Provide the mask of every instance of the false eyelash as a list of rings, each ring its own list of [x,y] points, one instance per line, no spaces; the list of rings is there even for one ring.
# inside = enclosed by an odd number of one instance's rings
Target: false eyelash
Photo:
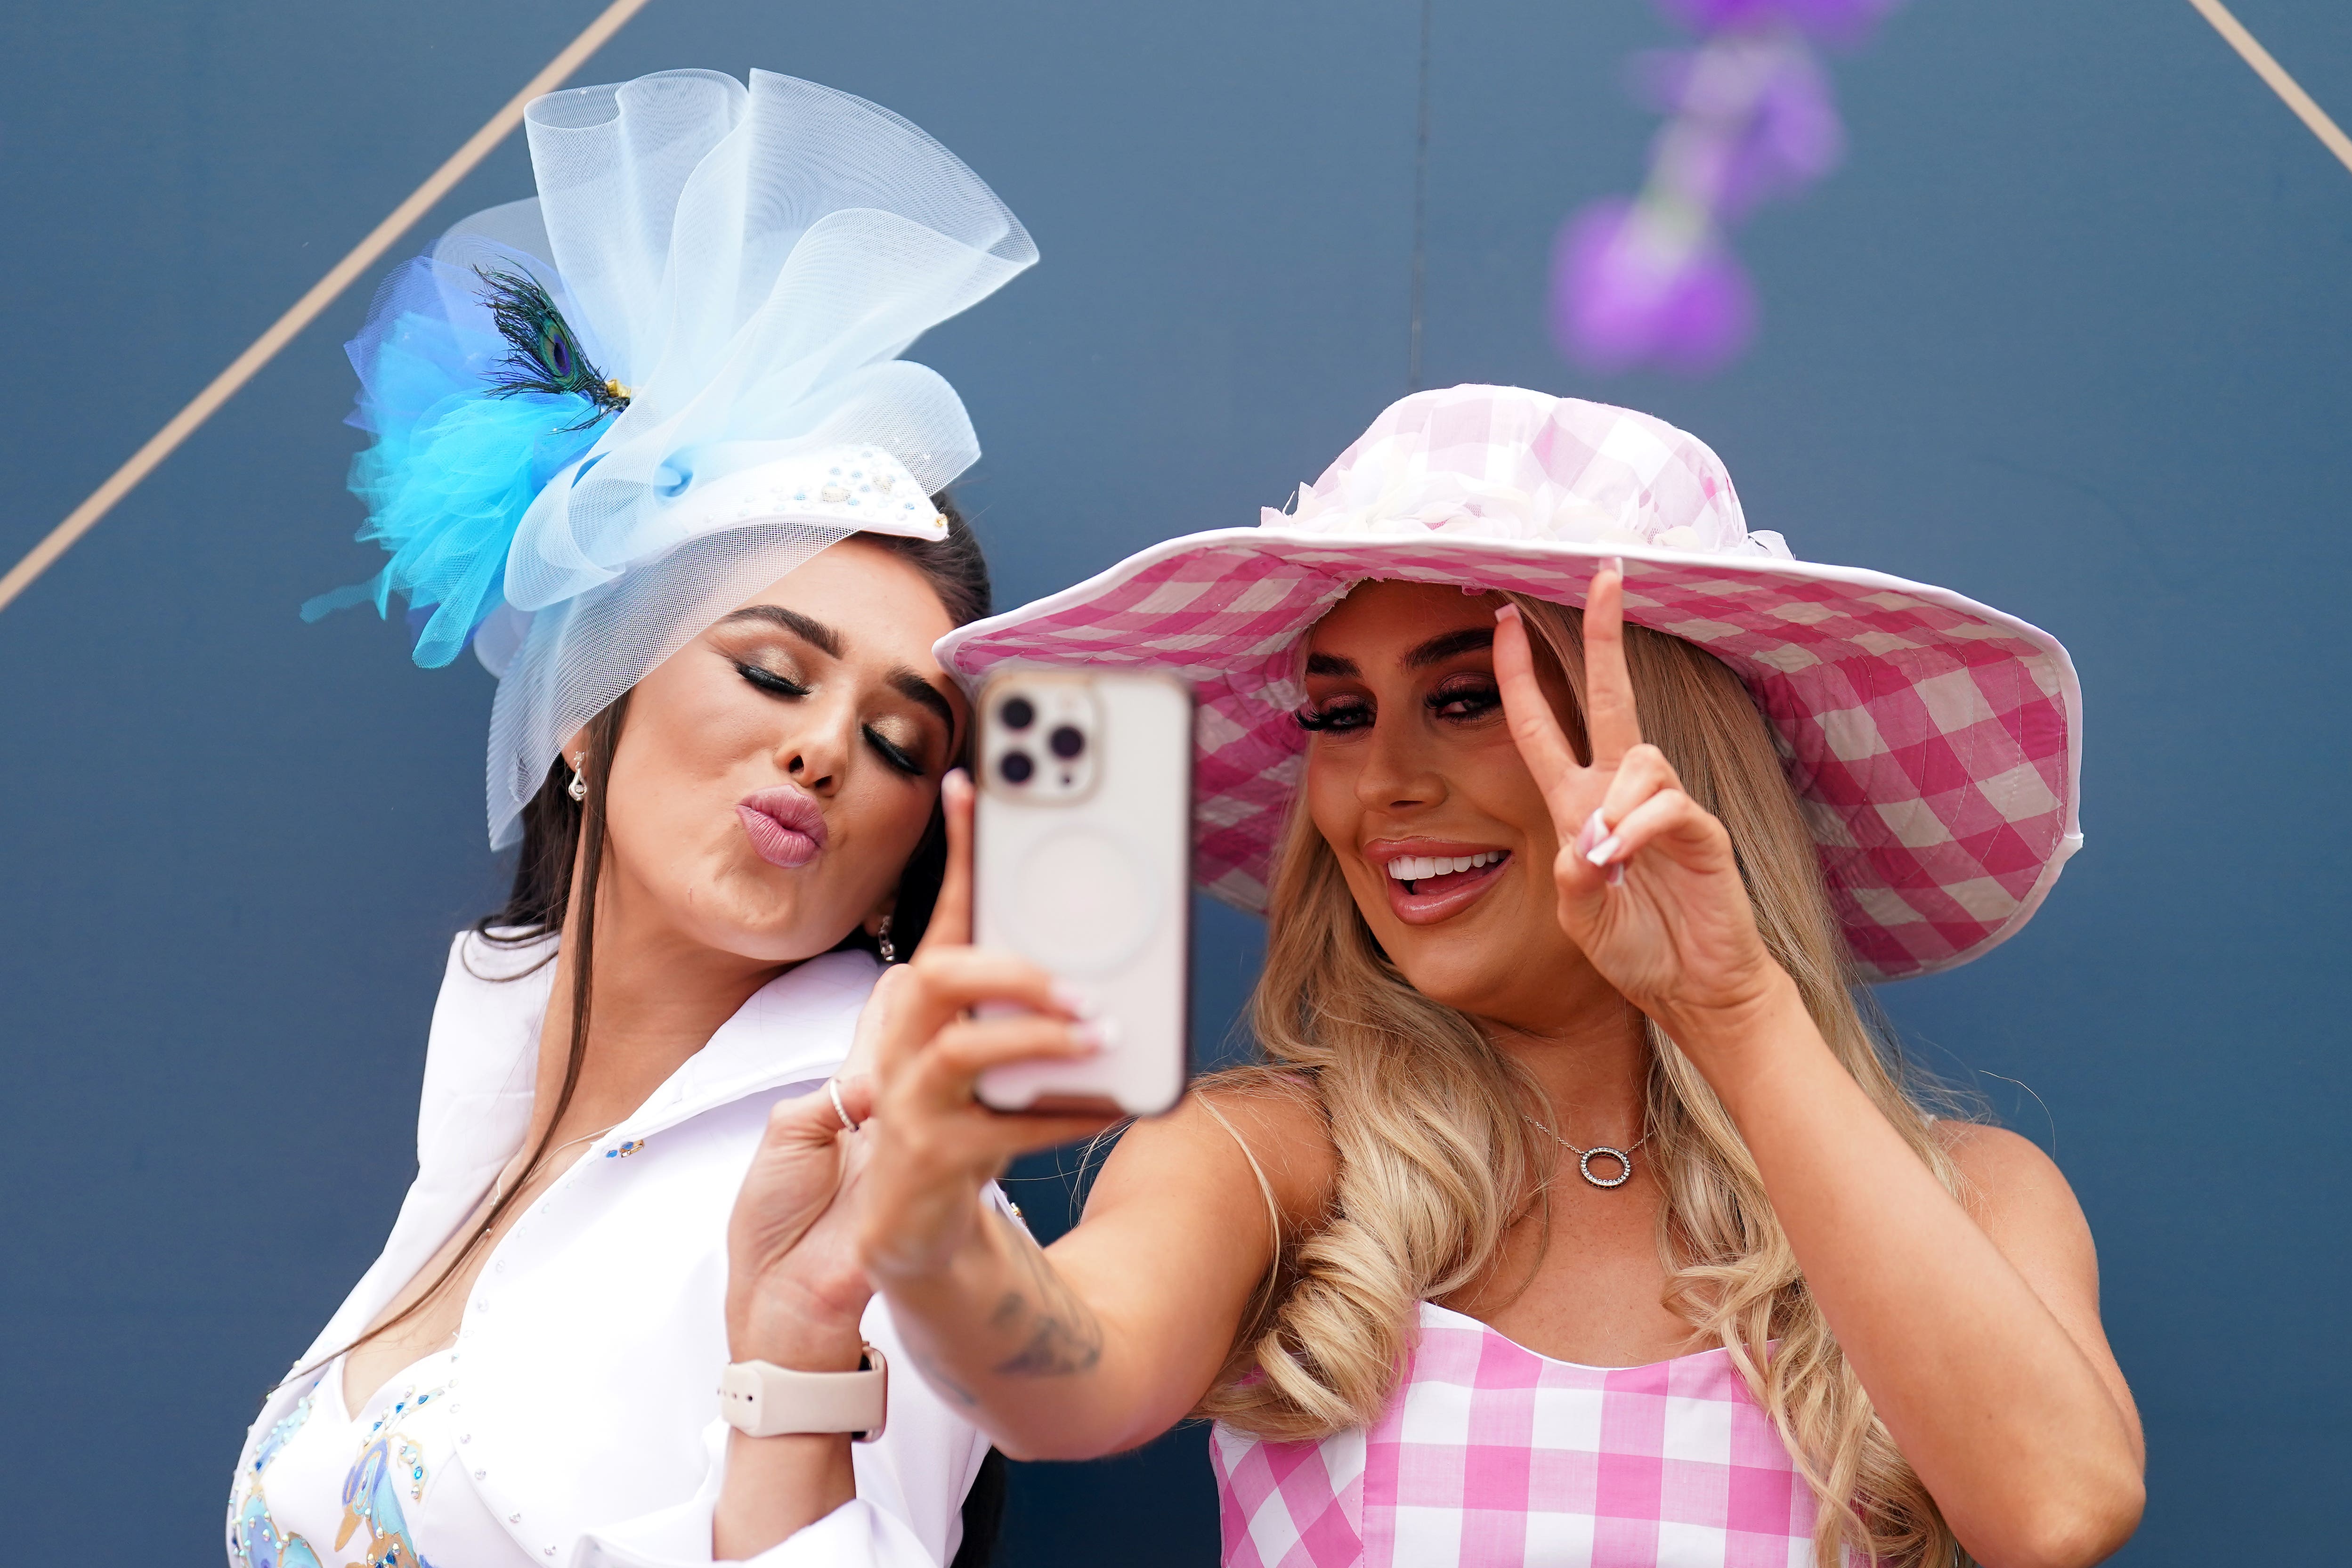
[[[511,271],[477,268],[486,289],[486,299],[499,331],[512,350],[490,377],[491,396],[504,397],[528,394],[579,395],[591,405],[583,417],[562,428],[566,433],[583,431],[629,405],[630,391],[595,368],[548,292],[536,280]]]
[[[1501,706],[1499,687],[1482,682],[1477,684],[1443,687],[1428,695],[1425,703],[1433,712],[1439,712],[1457,702],[1476,704],[1475,712],[1461,717],[1475,717],[1494,710]]]
[[[864,737],[893,769],[908,776],[920,778],[924,773],[923,764],[869,726],[862,729]]]
[[[756,689],[769,693],[796,700],[809,695],[810,688],[778,673],[752,664],[738,663],[737,668],[740,675]]]
[[[1327,731],[1334,727],[1336,720],[1345,712],[1360,710],[1352,707],[1339,711],[1323,710],[1308,707],[1295,710],[1291,717],[1300,729],[1311,732]]]

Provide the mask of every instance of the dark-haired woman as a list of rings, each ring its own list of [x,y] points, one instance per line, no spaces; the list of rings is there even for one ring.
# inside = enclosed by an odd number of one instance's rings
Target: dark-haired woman
[[[527,121],[541,198],[479,214],[386,283],[352,353],[364,383],[357,422],[377,437],[352,475],[392,562],[375,582],[324,604],[406,597],[420,664],[446,664],[467,645],[500,677],[490,731],[491,840],[521,845],[512,902],[455,942],[428,1042],[415,1181],[382,1256],[264,1407],[240,1459],[227,1527],[231,1561],[256,1568],[509,1568],[525,1563],[927,1564],[982,1560],[989,1529],[965,1530],[987,1443],[912,1377],[888,1384],[892,1325],[868,1292],[834,1197],[856,1173],[865,1089],[836,1079],[876,976],[921,938],[942,868],[940,788],[968,742],[970,711],[929,652],[937,637],[988,611],[987,574],[971,533],[939,493],[978,453],[954,391],[896,351],[1034,258],[1025,233],[976,176],[911,125],[863,101],[782,77],[678,72],[540,100]]]

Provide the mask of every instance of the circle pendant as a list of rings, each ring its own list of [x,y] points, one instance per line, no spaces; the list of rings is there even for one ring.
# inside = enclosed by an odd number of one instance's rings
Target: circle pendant
[[[1632,1165],[1629,1152],[1610,1146],[1596,1146],[1580,1153],[1579,1163],[1580,1172],[1583,1179],[1595,1187],[1607,1189],[1621,1186],[1631,1178]],[[1605,1156],[1618,1163],[1619,1169],[1614,1176],[1606,1178],[1595,1174],[1591,1163],[1598,1156]]]

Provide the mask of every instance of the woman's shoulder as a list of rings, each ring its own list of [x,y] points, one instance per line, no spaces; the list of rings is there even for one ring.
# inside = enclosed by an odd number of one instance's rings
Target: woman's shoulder
[[[2056,1176],[2056,1166],[2038,1145],[2021,1135],[1992,1123],[1969,1121],[1949,1116],[1937,1116],[1930,1122],[1930,1133],[1943,1152],[1970,1182],[2001,1184],[2034,1180],[2037,1175]]]
[[[1297,1072],[1255,1068],[1217,1073],[1197,1084],[1169,1115],[1131,1127],[1121,1141],[1122,1155],[1134,1144],[1132,1158],[1154,1166],[1178,1167],[1203,1181],[1221,1181],[1271,1195],[1289,1223],[1306,1223],[1327,1210],[1338,1173],[1338,1155],[1313,1079]]]
[[[1932,1134],[1959,1175],[1961,1198],[1979,1223],[1999,1230],[2006,1220],[2080,1218],[2080,1205],[2059,1165],[2041,1147],[2021,1134],[1992,1124],[1939,1117],[1932,1125]]]

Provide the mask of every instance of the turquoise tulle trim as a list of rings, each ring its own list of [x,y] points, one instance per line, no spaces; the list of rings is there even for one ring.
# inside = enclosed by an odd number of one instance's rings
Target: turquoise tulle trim
[[[487,617],[502,603],[507,556],[523,515],[546,482],[594,446],[599,429],[571,429],[590,408],[586,398],[570,395],[488,395],[491,369],[508,352],[473,277],[422,257],[400,269],[380,292],[361,336],[346,347],[362,384],[351,423],[375,433],[376,441],[353,459],[348,486],[371,510],[357,539],[383,546],[391,559],[372,580],[316,596],[300,607],[305,621],[367,603],[387,616],[394,594],[407,601],[412,624],[423,616],[412,658],[423,668],[452,663]]]

